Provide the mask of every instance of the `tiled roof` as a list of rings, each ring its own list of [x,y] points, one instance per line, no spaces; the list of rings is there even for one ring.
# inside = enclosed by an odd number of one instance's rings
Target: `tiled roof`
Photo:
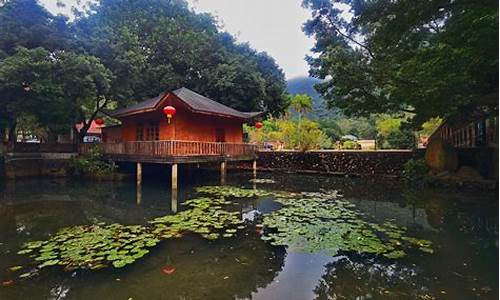
[[[242,112],[229,107],[206,97],[186,88],[181,88],[171,92],[192,109],[194,112],[210,114],[247,119],[257,116],[262,112]],[[163,93],[154,98],[149,99],[126,108],[117,111],[112,115],[119,117],[143,111],[153,110],[158,108],[158,105],[167,93]]]

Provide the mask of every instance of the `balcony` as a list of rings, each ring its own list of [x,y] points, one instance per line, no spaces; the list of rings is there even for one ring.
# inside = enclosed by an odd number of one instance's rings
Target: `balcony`
[[[254,160],[256,157],[257,146],[253,144],[243,143],[228,143],[172,140],[163,140],[161,141],[139,141],[112,143],[90,144],[81,144],[79,148],[79,153],[85,154],[90,152],[92,147],[99,147],[106,158],[116,161],[145,162],[158,163],[195,163],[225,161],[235,161]]]

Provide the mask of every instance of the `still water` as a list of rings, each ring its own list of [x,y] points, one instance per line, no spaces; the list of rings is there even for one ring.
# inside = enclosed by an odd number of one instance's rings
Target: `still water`
[[[248,219],[245,231],[233,237],[209,241],[195,234],[186,234],[181,238],[164,240],[154,247],[149,254],[132,264],[120,269],[110,268],[94,271],[83,270],[67,272],[57,266],[42,269],[38,276],[23,280],[17,279],[9,267],[28,264],[30,260],[16,253],[26,241],[46,239],[66,226],[100,223],[144,224],[156,217],[172,214],[172,208],[182,210],[182,202],[196,196],[195,187],[218,184],[218,172],[202,171],[182,175],[182,169],[178,203],[172,203],[167,177],[156,175],[144,178],[141,194],[139,198],[134,180],[122,182],[88,182],[54,179],[25,179],[0,183],[0,282],[7,283],[0,287],[0,299],[254,299],[498,299],[498,194],[468,194],[446,191],[404,188],[396,182],[373,179],[361,179],[270,173],[259,173],[258,178],[272,179],[275,183],[256,183],[258,189],[295,192],[329,190],[337,190],[362,213],[372,216],[375,221],[391,220],[399,226],[405,226],[414,236],[432,241],[434,254],[412,252],[400,259],[386,259],[376,256],[345,252],[334,257],[323,253],[308,253],[273,245],[261,239],[252,218],[256,213],[267,213],[280,208],[271,197],[259,197],[239,201],[241,217]],[[253,188],[250,172],[228,172],[226,185]],[[175,266],[175,272],[166,275],[162,270],[167,263]]]

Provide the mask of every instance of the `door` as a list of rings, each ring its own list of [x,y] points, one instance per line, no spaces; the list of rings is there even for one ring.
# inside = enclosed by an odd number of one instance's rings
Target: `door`
[[[215,139],[216,142],[223,142],[227,141],[225,139],[225,132],[223,128],[217,128],[215,134],[216,134]]]

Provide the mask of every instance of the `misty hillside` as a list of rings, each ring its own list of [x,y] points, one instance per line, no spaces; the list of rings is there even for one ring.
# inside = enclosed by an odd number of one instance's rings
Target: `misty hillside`
[[[315,78],[303,76],[304,77],[299,77],[293,78],[287,81],[287,91],[291,94],[307,94],[313,98],[313,111],[309,114],[309,118],[316,119],[328,117],[334,117],[338,114],[333,111],[327,109],[326,103],[319,93],[314,89],[314,85],[322,81]]]

